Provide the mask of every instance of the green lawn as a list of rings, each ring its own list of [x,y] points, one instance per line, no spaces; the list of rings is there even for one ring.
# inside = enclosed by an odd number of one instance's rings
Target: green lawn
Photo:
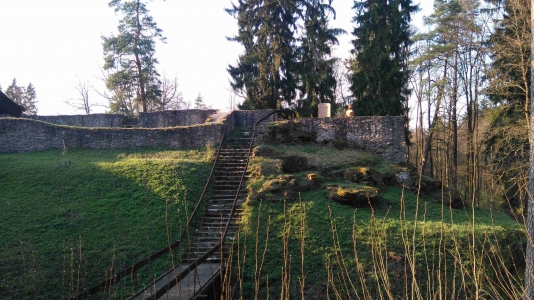
[[[64,298],[109,276],[110,269],[118,270],[131,265],[141,258],[165,246],[179,237],[186,220],[186,214],[191,212],[199,197],[211,168],[209,156],[204,149],[177,151],[69,151],[65,153],[54,151],[0,155],[0,242],[0,299],[57,299]],[[149,281],[169,265],[169,258],[165,257],[140,272],[133,282],[123,283],[122,293],[126,293]]]

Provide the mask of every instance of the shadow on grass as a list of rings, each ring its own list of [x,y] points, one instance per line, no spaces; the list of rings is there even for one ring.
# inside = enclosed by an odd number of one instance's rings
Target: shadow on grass
[[[130,266],[138,260],[178,239],[188,216],[197,202],[211,167],[202,150],[170,151],[96,151],[69,151],[65,153],[54,151],[0,155],[0,203],[3,207],[0,213],[0,275],[0,294],[7,299],[39,298],[50,299],[65,298],[108,278],[110,274]],[[115,297],[122,298],[161,274],[171,263],[171,258],[167,255],[139,272],[134,278],[119,283],[113,292]]]

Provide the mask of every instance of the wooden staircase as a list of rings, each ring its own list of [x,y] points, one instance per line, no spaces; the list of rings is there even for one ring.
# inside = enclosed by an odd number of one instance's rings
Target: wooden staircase
[[[243,184],[240,189],[241,178],[246,179],[246,170],[249,153],[249,149],[252,138],[248,137],[238,137],[236,138],[227,138],[217,154],[218,159],[214,169],[214,176],[211,191],[211,196],[206,202],[203,214],[200,218],[200,225],[195,231],[184,251],[180,264],[165,273],[130,299],[196,299],[199,295],[219,274],[224,259],[221,255],[225,256],[238,229],[236,222],[239,218],[243,209],[242,205],[246,198],[246,191]],[[219,244],[224,233],[228,220],[231,220],[222,249],[209,256],[206,261],[196,264],[198,260]],[[156,296],[163,286],[173,285],[163,296]],[[188,273],[183,277],[179,277],[183,273]]]

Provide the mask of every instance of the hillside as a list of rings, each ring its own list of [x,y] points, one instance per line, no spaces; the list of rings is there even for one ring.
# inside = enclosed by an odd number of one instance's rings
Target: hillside
[[[521,253],[524,230],[505,214],[470,207],[468,203],[460,208],[451,210],[452,203],[435,188],[437,182],[424,178],[423,192],[418,196],[414,184],[403,190],[395,180],[395,174],[411,172],[407,166],[390,164],[378,156],[354,150],[307,144],[263,144],[256,148],[250,166],[249,197],[226,275],[222,282],[222,292],[227,298],[242,299],[292,298],[323,299],[327,298],[396,299],[441,297],[445,299],[493,296],[497,299],[519,298],[522,280]],[[0,295],[0,299],[50,299],[63,298],[82,287],[107,277],[111,268],[120,269],[175,240],[200,193],[210,170],[211,149],[179,151],[55,151],[0,155],[0,202],[3,206],[0,225]],[[170,262],[170,257],[163,257],[137,275],[134,280],[121,282],[109,298],[120,299],[161,272]]]
[[[334,148],[307,144],[293,145],[273,143],[255,148],[256,156],[251,162],[252,179],[248,183],[250,201],[243,223],[232,271],[236,285],[233,290],[235,299],[254,297],[265,300],[272,297],[318,299],[396,299],[463,298],[472,299],[491,296],[495,299],[517,299],[521,297],[524,231],[515,221],[502,213],[483,210],[466,203],[457,209],[451,208],[455,203],[447,199],[454,193],[446,188],[444,196],[438,182],[423,177],[420,196],[417,196],[418,184],[404,188],[395,181],[395,174],[404,171],[409,174],[411,169],[401,165],[390,164],[377,156],[350,149],[339,150]]]
[[[62,299],[83,287],[90,286],[108,277],[110,268],[118,270],[126,267],[177,239],[186,221],[186,215],[191,212],[199,197],[211,168],[210,157],[212,153],[205,149],[181,151],[69,151],[64,153],[56,151],[0,155],[0,203],[2,207],[0,227],[0,299]],[[169,257],[164,257],[137,274],[135,283],[128,283],[127,290],[133,290],[149,281],[169,265]]]

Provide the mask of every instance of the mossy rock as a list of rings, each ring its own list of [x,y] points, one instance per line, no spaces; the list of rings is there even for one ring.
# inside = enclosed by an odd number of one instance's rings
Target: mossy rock
[[[306,170],[310,167],[308,163],[308,161],[306,157],[298,156],[287,156],[282,158],[282,171],[286,173],[294,173],[301,172]]]
[[[367,207],[376,203],[379,199],[379,191],[377,188],[368,186],[357,186],[355,185],[351,186],[331,185],[327,186],[328,195],[329,199],[336,202],[353,207]]]
[[[294,182],[293,185],[297,191],[302,192],[304,192],[317,189],[318,188],[324,183],[324,179],[321,175],[313,173],[309,173],[302,176],[297,179],[293,179]]]
[[[348,146],[348,142],[346,140],[342,139],[335,139],[332,141],[332,145],[337,149],[342,150]]]
[[[394,175],[395,180],[394,184],[398,186],[414,192],[418,192],[419,191],[424,194],[430,194],[442,190],[442,182],[431,177],[424,175],[420,175],[417,171],[414,166],[402,167],[399,166],[398,168],[394,169],[396,171]],[[386,175],[385,184],[391,184],[389,181],[391,180],[389,175]],[[419,187],[419,179],[420,181],[420,190]]]
[[[421,192],[427,194],[432,193],[436,191],[441,191],[442,189],[442,182],[438,180],[432,178],[428,176],[422,175],[421,178]]]
[[[441,191],[441,185],[440,188],[435,190],[432,194],[432,202],[436,203],[441,204],[446,207],[450,207],[454,209],[461,209],[465,207],[465,205],[462,199],[461,193],[457,189],[446,187],[443,190],[443,194]]]
[[[298,199],[298,193],[313,190],[321,187],[324,181],[322,176],[312,173],[308,174],[304,174],[300,176],[288,175],[282,175],[265,181],[261,188],[253,196],[253,200],[282,202],[280,201],[293,201]]]
[[[281,167],[282,161],[279,159],[273,159],[260,157],[256,157],[254,163],[249,165],[248,171],[251,176],[261,176],[270,177],[278,175],[281,173]]]
[[[252,157],[260,157],[277,158],[283,156],[283,153],[280,152],[268,146],[261,145],[256,147],[252,150]]]
[[[342,170],[343,179],[348,182],[356,183],[366,185],[370,185],[376,187],[380,187],[384,186],[383,178],[381,173],[377,171],[373,168],[367,167],[355,167]]]
[[[298,199],[298,194],[296,188],[295,190],[294,181],[296,177],[289,175],[283,175],[276,178],[270,179],[264,182],[264,183],[257,193],[254,194],[252,198],[253,200],[266,201],[276,202],[291,201]]]
[[[284,143],[289,142],[311,142],[315,141],[316,137],[316,132],[306,132],[305,130],[301,130],[305,125],[300,123],[296,123],[292,121],[282,121],[280,122],[273,122],[267,126],[266,131],[265,139]]]

